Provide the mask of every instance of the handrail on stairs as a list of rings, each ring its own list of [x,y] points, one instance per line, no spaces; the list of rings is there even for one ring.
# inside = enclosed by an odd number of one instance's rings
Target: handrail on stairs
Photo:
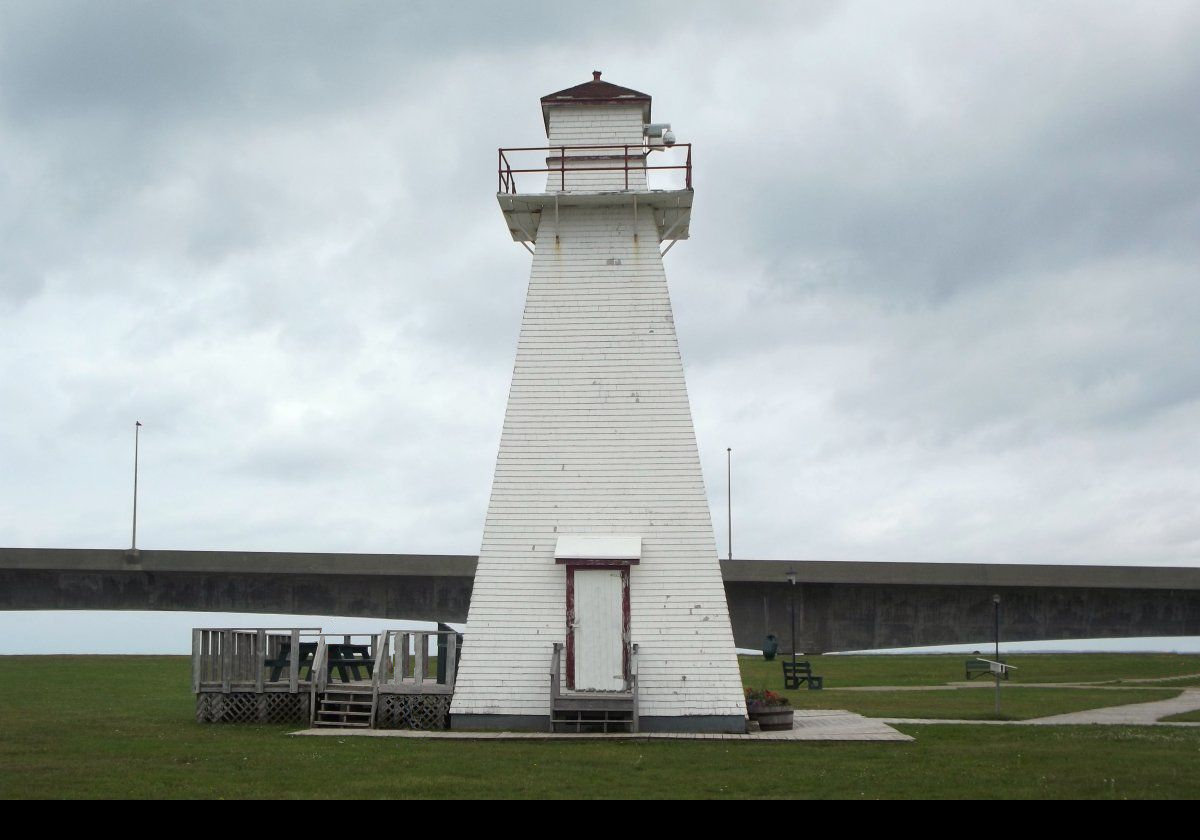
[[[370,727],[375,728],[381,682],[387,683],[387,670],[391,664],[390,649],[390,631],[384,629],[373,639],[374,655],[375,663],[372,674],[371,707]]]
[[[551,692],[549,722],[549,731],[553,734],[556,701],[561,697],[561,657],[564,644],[555,642],[552,646],[552,655],[550,669],[550,686]]]
[[[639,729],[639,690],[638,659],[639,645],[635,643],[630,645],[630,687],[633,703],[631,728],[633,733],[638,733]]]
[[[318,638],[317,646],[310,672],[310,726],[315,723],[319,695],[323,695],[327,686],[327,647],[324,634]]]

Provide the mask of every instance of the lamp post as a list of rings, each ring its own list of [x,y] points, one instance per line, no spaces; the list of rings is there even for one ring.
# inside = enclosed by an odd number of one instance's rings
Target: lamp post
[[[993,595],[994,615],[994,657],[996,662],[1000,663],[1000,652],[999,648],[1000,632],[1000,622],[999,618],[1000,600],[1000,596],[998,593]],[[1000,685],[1001,669],[999,665],[993,666],[995,681],[995,713],[998,718],[1001,710],[1000,691]]]
[[[136,537],[137,535],[137,504],[138,482],[138,460],[139,438],[140,428],[142,425],[139,421],[135,421],[135,455],[133,485],[133,503],[131,544],[130,553],[137,553]]]
[[[732,561],[732,525],[731,502],[731,448],[727,446],[727,498],[728,552],[728,559]]]
[[[791,658],[793,666],[793,675],[795,672],[796,658],[797,652],[796,648],[795,601],[795,587],[797,575],[794,569],[790,568],[786,574],[788,580],[790,584],[790,607],[791,629]]]

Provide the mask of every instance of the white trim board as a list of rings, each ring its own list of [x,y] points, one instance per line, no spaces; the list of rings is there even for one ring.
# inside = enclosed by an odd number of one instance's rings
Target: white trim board
[[[560,535],[557,540],[555,550],[555,559],[604,560],[641,560],[642,546],[642,537],[626,535],[590,535]]]

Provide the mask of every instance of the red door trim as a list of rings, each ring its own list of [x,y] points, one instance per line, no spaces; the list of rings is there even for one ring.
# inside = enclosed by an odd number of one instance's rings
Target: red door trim
[[[630,616],[631,612],[630,599],[630,561],[606,561],[565,559],[557,561],[565,565],[566,577],[566,681],[568,690],[575,690],[575,647],[573,630],[575,619],[574,576],[577,569],[617,569],[621,571],[622,593],[622,644],[623,676],[628,686],[631,675],[630,666]]]

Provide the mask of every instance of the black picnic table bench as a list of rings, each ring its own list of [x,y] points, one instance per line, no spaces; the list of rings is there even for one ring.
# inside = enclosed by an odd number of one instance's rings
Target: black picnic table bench
[[[374,664],[369,645],[339,644],[328,644],[328,674],[332,677],[333,670],[336,666],[342,682],[351,682],[347,672],[353,673],[353,680],[361,680],[360,668],[365,668],[368,678],[372,677]]]
[[[370,646],[339,643],[330,643],[326,645],[327,655],[327,674],[332,677],[335,667],[342,682],[351,682],[351,673],[355,681],[362,679],[360,669],[365,668],[368,678],[373,676],[374,659],[371,658]],[[279,680],[283,672],[290,667],[290,659],[291,647],[290,642],[282,642],[277,658],[266,660],[264,664],[271,668],[270,681],[274,682]],[[318,645],[316,642],[300,642],[299,647],[299,672],[308,669],[310,680],[312,667]]]
[[[291,647],[290,642],[282,642],[276,658],[265,660],[264,665],[271,668],[270,677],[271,682],[279,681],[283,671],[290,668],[290,659]],[[307,668],[311,675],[311,668],[317,647],[317,642],[302,642],[298,644],[299,652],[299,662],[298,673]]]
[[[782,661],[785,689],[798,689],[802,682],[807,683],[807,688],[811,690],[819,690],[823,688],[823,677],[814,675],[809,660],[793,662],[787,661]]]
[[[992,674],[992,667],[990,662],[986,660],[978,658],[974,658],[966,660],[965,667],[966,679],[970,680],[975,678],[976,676]],[[1009,668],[1001,669],[1000,677],[1005,680],[1009,680]]]

